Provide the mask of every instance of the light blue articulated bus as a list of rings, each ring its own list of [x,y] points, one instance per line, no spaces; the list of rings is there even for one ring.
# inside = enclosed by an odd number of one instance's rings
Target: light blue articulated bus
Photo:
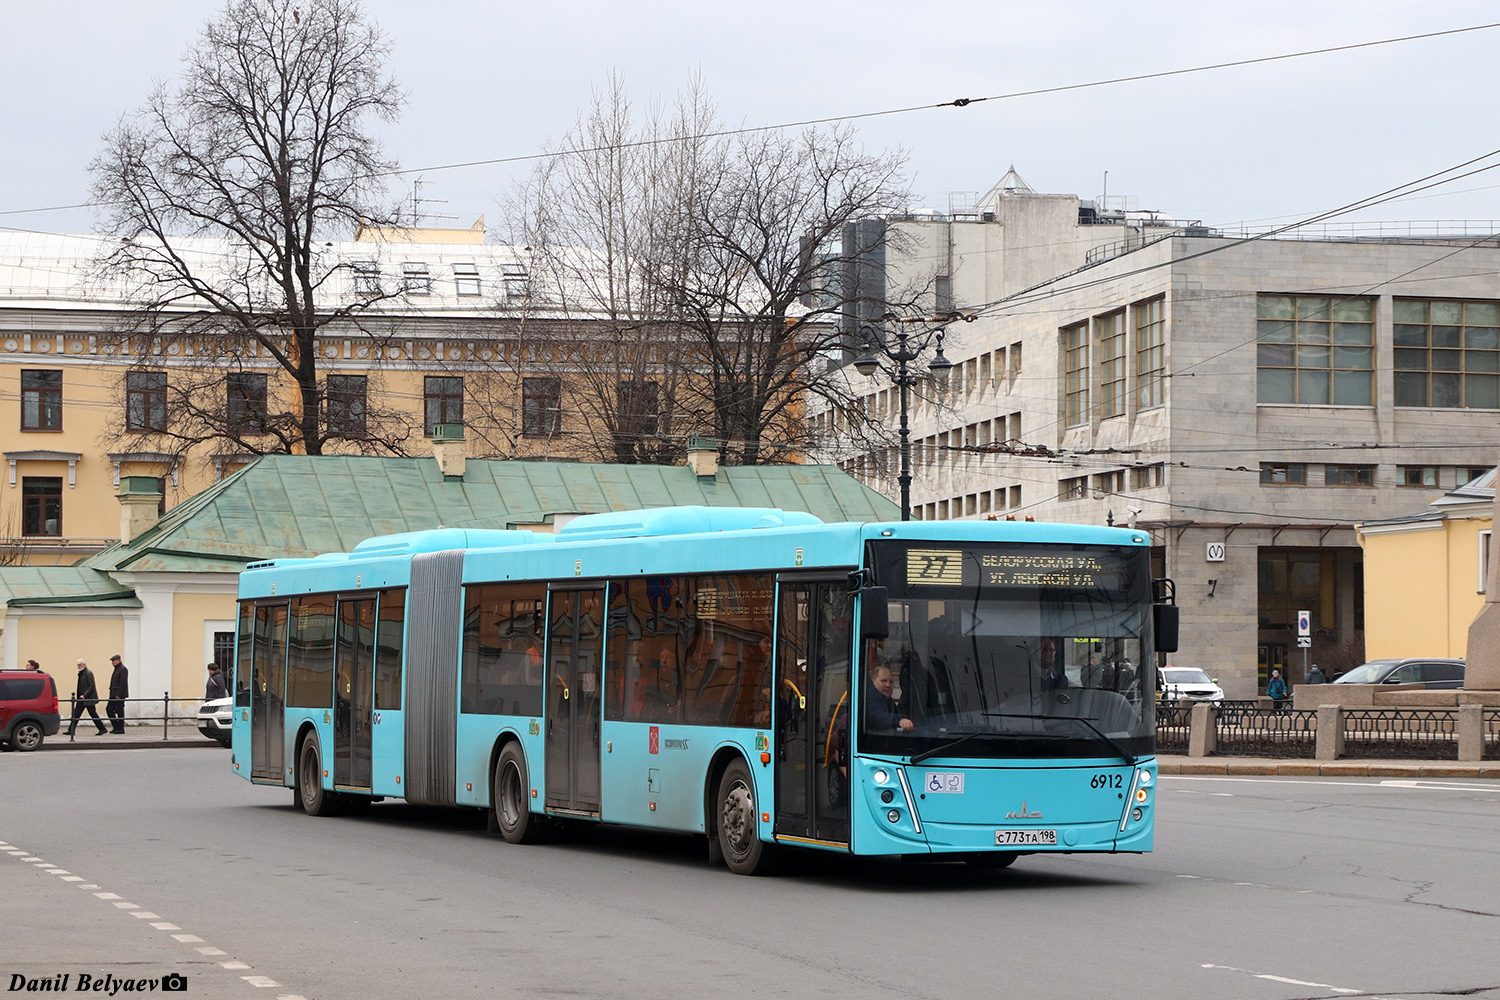
[[[312,816],[356,811],[381,798],[489,811],[491,829],[513,843],[541,841],[571,823],[601,822],[703,834],[710,859],[744,875],[765,871],[784,848],[958,860],[1002,868],[1024,853],[1151,851],[1155,791],[1154,696],[1156,654],[1176,648],[1176,607],[1155,600],[1148,534],[1131,530],[1010,520],[825,524],[809,514],[767,509],[680,507],[579,516],[555,532],[442,529],[371,538],[348,553],[252,564],[241,574],[232,768],[250,782],[294,788],[295,801]]]

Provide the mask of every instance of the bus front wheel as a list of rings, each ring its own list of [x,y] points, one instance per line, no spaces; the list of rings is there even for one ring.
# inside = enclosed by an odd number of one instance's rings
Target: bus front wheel
[[[303,810],[310,816],[329,816],[335,813],[335,804],[333,795],[325,790],[322,783],[322,772],[316,736],[306,740],[303,744],[299,760],[298,781],[298,797]]]
[[[524,754],[517,743],[512,742],[503,749],[497,761],[492,782],[492,807],[496,827],[507,843],[518,844],[536,843],[544,839],[545,819],[530,812],[528,772]]]
[[[765,874],[770,866],[772,848],[758,837],[757,809],[752,774],[743,761],[736,760],[727,767],[720,781],[718,797],[717,837],[724,862],[731,872],[742,875]]]

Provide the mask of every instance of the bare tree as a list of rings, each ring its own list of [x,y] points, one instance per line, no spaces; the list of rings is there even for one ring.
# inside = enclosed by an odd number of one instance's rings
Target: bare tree
[[[866,154],[847,128],[729,136],[698,79],[669,108],[657,103],[637,115],[621,79],[613,77],[516,200],[512,238],[534,249],[558,314],[575,320],[568,337],[583,348],[571,367],[581,421],[600,428],[616,461],[663,461],[678,456],[689,433],[716,436],[724,461],[751,464],[793,460],[806,447],[805,414],[810,395],[851,413],[859,404],[850,382],[829,370],[855,336],[845,317],[856,293],[844,273],[880,250],[886,238],[885,226],[853,226],[907,202],[901,153]],[[874,315],[894,308],[882,295]]]
[[[119,344],[146,370],[171,360],[175,378],[170,429],[155,431],[183,446],[216,439],[239,450],[322,453],[329,440],[344,437],[363,450],[399,451],[410,430],[405,416],[364,402],[361,425],[324,417],[327,386],[319,377],[319,336],[382,336],[366,319],[370,306],[392,294],[360,281],[355,263],[335,258],[325,244],[369,219],[383,219],[381,177],[392,169],[369,130],[372,119],[395,120],[405,98],[384,70],[390,43],[355,0],[230,0],[187,53],[180,83],[156,88],[143,107],[105,136],[103,150],[91,165],[94,199],[104,206],[102,228],[110,237],[96,265],[100,277],[123,287],[134,308],[121,323]]]

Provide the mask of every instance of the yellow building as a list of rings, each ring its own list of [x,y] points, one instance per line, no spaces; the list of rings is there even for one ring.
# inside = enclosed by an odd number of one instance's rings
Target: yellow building
[[[1469,628],[1485,599],[1489,562],[1494,551],[1492,540],[1496,470],[1492,470],[1463,486],[1446,494],[1419,514],[1357,524],[1358,537],[1364,550],[1365,644],[1367,659],[1419,657],[1466,657]]]

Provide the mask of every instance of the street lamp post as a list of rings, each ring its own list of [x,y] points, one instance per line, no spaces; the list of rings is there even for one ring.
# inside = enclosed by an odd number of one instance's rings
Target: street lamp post
[[[920,342],[914,343],[910,334],[903,330],[897,330],[895,350],[880,342],[870,327],[862,327],[866,337],[865,352],[852,363],[858,372],[872,378],[880,368],[880,355],[895,363],[895,371],[890,380],[899,388],[900,423],[899,428],[900,472],[899,476],[901,521],[911,520],[910,488],[912,480],[910,459],[909,390],[917,384],[918,375],[911,371],[910,363],[918,359],[930,343],[936,341],[936,355],[927,367],[934,375],[945,377],[954,364],[944,356],[942,349],[944,329],[940,327],[920,337]]]

